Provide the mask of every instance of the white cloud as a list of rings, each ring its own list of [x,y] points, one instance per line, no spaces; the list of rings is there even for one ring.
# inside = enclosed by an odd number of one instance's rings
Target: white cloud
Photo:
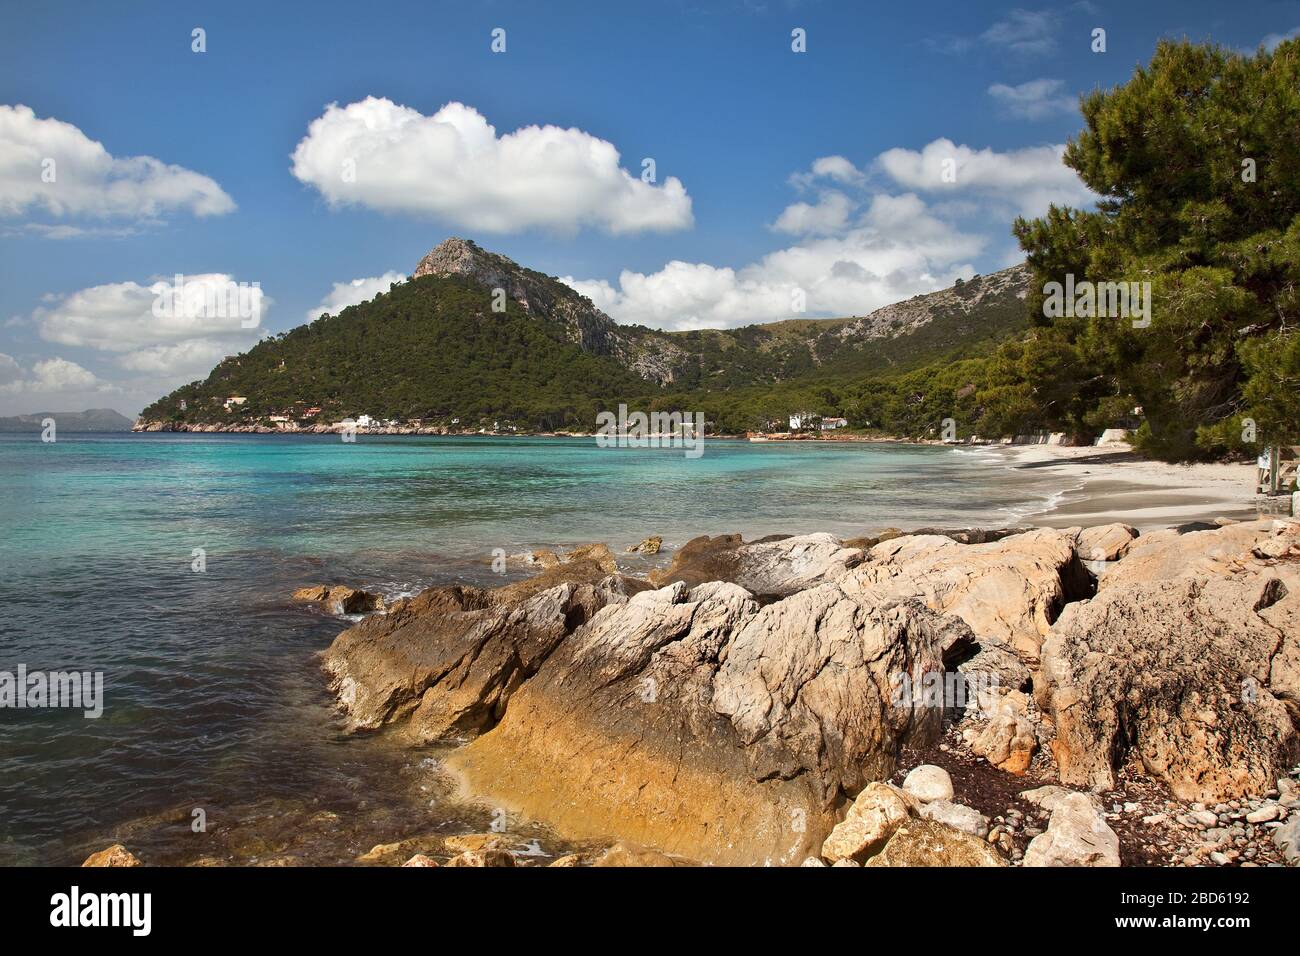
[[[224,356],[246,350],[259,339],[261,321],[272,302],[255,284],[239,282],[225,273],[184,276],[178,293],[174,278],[144,285],[131,281],[94,286],[65,295],[46,296],[46,303],[29,316],[43,340],[112,354],[119,368],[152,376],[158,392],[206,374]]]
[[[827,235],[842,231],[847,224],[854,204],[846,195],[837,191],[828,191],[822,195],[816,205],[799,202],[786,207],[772,226],[773,230],[798,235]]]
[[[980,39],[989,46],[1024,55],[1040,55],[1049,53],[1055,50],[1060,27],[1058,14],[1050,11],[1032,11],[1018,9],[1010,11],[1006,18],[995,23],[980,35]]]
[[[42,212],[55,217],[124,218],[147,220],[175,212],[189,212],[199,217],[228,213],[236,207],[232,199],[211,178],[148,156],[116,157],[73,125],[51,118],[39,119],[29,107],[0,105],[0,216],[13,217]],[[56,227],[48,233],[53,238],[65,238],[77,233]]]
[[[1012,86],[1000,83],[991,85],[987,91],[1000,105],[1005,114],[1013,117],[1034,120],[1042,119],[1053,115],[1073,112],[1077,107],[1076,99],[1067,95],[1062,95],[1063,80],[1042,78]]]
[[[799,317],[794,308],[796,292],[805,295],[807,315],[860,315],[915,294],[942,288],[973,273],[969,260],[979,254],[985,243],[981,237],[966,234],[932,216],[917,195],[874,196],[860,220],[842,236],[818,238],[771,253],[756,262],[739,269],[673,260],[651,275],[624,269],[616,286],[604,280],[561,279],[620,321],[668,329],[736,326],[749,323]]]
[[[532,125],[500,136],[475,109],[457,102],[448,103],[430,117],[382,98],[369,97],[342,107],[332,103],[313,122],[293,153],[292,174],[317,189],[331,206],[358,205],[381,211],[433,216],[473,230],[502,233],[537,228],[571,232],[587,226],[613,234],[676,230],[692,226],[691,200],[679,179],[669,176],[659,186],[647,183],[623,170],[615,146],[579,129]]]
[[[310,323],[325,313],[336,315],[347,307],[369,301],[379,294],[388,292],[391,284],[405,282],[406,276],[398,271],[389,271],[378,277],[360,278],[342,282],[334,283],[331,290],[317,306],[306,313],[306,320]]]
[[[147,286],[131,281],[99,285],[61,296],[47,297],[50,304],[36,309],[31,316],[45,341],[111,352],[128,352],[139,348],[199,339],[233,339],[251,341],[257,338],[257,324],[271,303],[256,283],[240,283],[227,274],[183,275],[178,297],[172,299],[176,288],[175,279],[160,279]]]
[[[25,372],[12,356],[0,352],[0,391],[11,394],[28,393],[53,393],[107,391],[110,387],[85,368],[76,363],[57,357],[36,362],[29,372]]]
[[[842,185],[860,184],[864,178],[863,173],[855,167],[851,161],[841,155],[832,155],[815,159],[809,170],[793,174],[790,178],[791,184],[801,189],[808,188],[821,179],[829,179]]]
[[[877,160],[878,169],[903,188],[954,196],[963,195],[992,200],[1010,206],[1026,216],[1043,215],[1049,204],[1089,206],[1098,199],[1062,161],[1064,145],[1030,147],[1000,153],[990,149],[977,150],[941,137],[919,151],[897,148],[882,153]],[[955,176],[944,176],[949,169],[955,170]]]

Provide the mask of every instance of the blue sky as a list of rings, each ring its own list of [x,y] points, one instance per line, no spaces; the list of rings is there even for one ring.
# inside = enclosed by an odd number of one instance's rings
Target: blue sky
[[[1163,36],[1187,36],[1247,49],[1300,27],[1300,3],[1146,2],[1018,6],[1014,3],[657,2],[652,4],[516,3],[322,3],[295,9],[272,3],[46,3],[0,15],[0,414],[111,405],[129,414],[264,334],[300,325],[312,312],[372,294],[448,235],[466,236],[541,271],[565,277],[618,319],[672,328],[729,325],[791,317],[801,291],[807,315],[855,314],[1019,260],[1008,226],[1016,213],[1040,214],[1049,201],[1087,203],[1088,194],[1054,156],[1079,125],[1077,93],[1123,82]],[[179,273],[196,282],[256,282],[263,297],[256,329],[200,317],[158,318],[156,283]],[[1106,53],[1091,51],[1093,27],[1106,29]],[[806,30],[806,53],[791,50],[795,28]],[[490,49],[495,28],[505,29],[505,53]],[[206,51],[192,51],[194,28],[205,30]],[[654,159],[655,181],[641,179],[646,157]],[[57,176],[45,183],[42,162],[53,158]],[[940,177],[949,158],[957,181]]]

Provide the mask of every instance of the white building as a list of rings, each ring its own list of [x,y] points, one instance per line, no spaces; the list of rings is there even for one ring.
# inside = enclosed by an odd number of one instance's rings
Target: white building
[[[841,417],[833,417],[831,418],[823,418],[820,424],[821,430],[826,431],[845,427],[849,424],[846,419]]]

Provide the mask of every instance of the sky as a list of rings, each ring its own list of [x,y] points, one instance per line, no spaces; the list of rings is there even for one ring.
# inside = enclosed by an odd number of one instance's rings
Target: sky
[[[0,415],[111,406],[128,415],[259,340],[387,290],[441,240],[458,235],[572,284],[618,321],[671,329],[731,326],[798,316],[855,315],[1021,261],[1010,224],[1056,204],[1086,206],[1096,199],[1059,158],[1079,128],[1078,95],[1124,82],[1163,36],[1213,42],[1248,52],[1300,31],[1300,2],[1080,2],[1046,6],[991,2],[864,3],[805,0],[659,0],[655,3],[495,2],[341,3],[86,3],[0,6],[0,371]]]

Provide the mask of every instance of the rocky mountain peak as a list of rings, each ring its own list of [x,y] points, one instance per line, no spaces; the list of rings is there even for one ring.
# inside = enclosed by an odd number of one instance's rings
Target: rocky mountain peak
[[[428,275],[464,275],[476,278],[492,260],[503,260],[503,257],[487,252],[471,240],[455,237],[449,237],[435,247],[421,259],[413,274],[413,279]],[[503,261],[514,267],[508,259]]]

